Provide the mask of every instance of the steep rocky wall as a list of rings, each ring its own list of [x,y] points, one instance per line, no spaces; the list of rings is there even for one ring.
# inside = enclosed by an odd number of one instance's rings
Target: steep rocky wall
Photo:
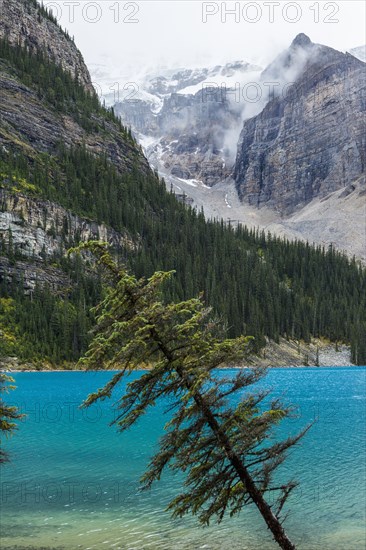
[[[67,294],[75,284],[68,278],[62,270],[51,266],[45,266],[43,262],[37,261],[28,262],[22,261],[11,262],[8,258],[0,255],[0,281],[6,280],[8,284],[15,280],[23,282],[24,294],[31,295],[37,286],[42,288],[46,288],[62,295]]]
[[[135,145],[127,141],[121,133],[116,125],[108,121],[99,121],[100,125],[105,129],[99,133],[87,133],[71,116],[58,112],[45,102],[41,100],[37,93],[17,80],[14,76],[10,75],[0,61],[0,85],[1,91],[0,114],[1,118],[0,131],[0,145],[12,149],[20,147],[24,152],[31,156],[40,151],[53,153],[56,146],[61,140],[69,146],[84,143],[91,152],[98,154],[104,153],[121,171],[131,170],[137,157],[142,169],[147,173],[150,169],[144,156],[137,151]],[[98,116],[94,118],[98,122]]]
[[[323,46],[311,45],[312,52],[304,71],[284,97],[277,97],[268,104],[259,115],[245,122],[239,143],[234,175],[239,196],[253,206],[269,206],[283,214],[288,214],[310,202],[315,197],[321,197],[351,184],[365,172],[365,151],[366,97],[365,64],[348,54],[344,54]]]
[[[163,107],[158,114],[152,114],[148,105],[141,102],[135,102],[131,104],[127,102],[117,104],[115,110],[123,120],[124,115],[137,131],[156,138],[155,152],[165,169],[175,176],[184,179],[195,179],[201,181],[206,185],[211,186],[229,176],[232,169],[233,157],[227,148],[226,139],[227,133],[233,128],[237,127],[241,117],[238,112],[238,106],[230,101],[230,95],[220,89],[208,88],[193,95],[185,95],[174,93],[164,99]]]
[[[47,16],[43,15],[32,0],[0,0],[0,37],[6,36],[12,45],[20,43],[42,50],[53,59],[57,64],[61,64],[64,69],[70,72],[73,76],[78,75],[80,81],[88,90],[92,91],[93,89],[89,73],[82,56],[71,39],[56,26]]]
[[[75,215],[58,205],[49,201],[30,198],[21,194],[13,195],[9,194],[3,190],[0,190],[0,237],[8,244],[11,235],[14,248],[23,256],[39,260],[51,258],[65,249],[65,244],[69,242],[86,241],[96,239],[108,242],[118,249],[122,247],[133,249],[138,245],[127,236],[119,233],[107,226]]]
[[[31,165],[35,158],[40,159],[42,153],[57,154],[57,146],[61,140],[67,147],[84,144],[89,152],[104,155],[122,173],[130,172],[137,167],[141,175],[152,172],[141,151],[116,122],[102,112],[95,110],[91,115],[91,131],[82,126],[76,109],[65,110],[58,108],[46,99],[42,92],[20,81],[14,68],[6,60],[0,60],[0,151],[20,153],[26,157]],[[119,233],[104,225],[76,215],[57,204],[0,188],[0,237],[5,245],[4,254],[12,250],[8,245],[11,238],[13,252],[17,252],[22,261],[10,262],[5,258],[0,259],[0,278],[22,277],[26,293],[34,288],[36,279],[53,289],[63,288],[68,284],[62,271],[49,265],[53,257],[64,253],[66,247],[76,242],[97,239],[109,242],[117,248],[134,248],[139,245],[126,234]],[[90,76],[80,53],[71,39],[45,14],[37,6],[33,0],[0,0],[0,36],[5,36],[14,44],[19,42],[43,51],[51,58],[73,74],[77,74],[86,88],[91,90]],[[6,170],[2,175],[6,179]]]

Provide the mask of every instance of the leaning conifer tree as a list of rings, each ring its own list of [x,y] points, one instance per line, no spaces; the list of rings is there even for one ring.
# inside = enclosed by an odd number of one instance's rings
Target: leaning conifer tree
[[[295,445],[305,433],[308,427],[297,435],[274,443],[271,437],[278,422],[293,412],[275,398],[268,407],[267,391],[242,392],[263,377],[266,372],[261,368],[243,369],[234,377],[218,378],[214,370],[221,366],[233,364],[240,365],[249,352],[250,338],[245,336],[230,340],[218,339],[215,324],[210,321],[209,312],[200,297],[177,303],[164,304],[161,297],[162,286],[173,273],[157,272],[149,280],[137,279],[115,263],[104,244],[92,241],[74,250],[86,248],[96,256],[99,264],[106,268],[109,283],[104,300],[95,308],[96,320],[93,339],[80,365],[89,369],[109,369],[118,371],[105,386],[89,396],[82,405],[86,407],[100,399],[108,398],[126,373],[149,362],[153,367],[127,386],[126,391],[118,402],[118,414],[114,421],[121,431],[127,430],[161,397],[169,398],[172,402],[172,418],[165,427],[165,433],[160,442],[160,447],[142,478],[143,487],[149,488],[153,482],[159,479],[166,466],[186,473],[184,489],[168,506],[176,518],[188,513],[197,514],[202,524],[208,524],[213,515],[220,522],[227,510],[232,517],[250,502],[257,507],[278,545],[287,550],[296,548],[285,533],[281,514],[285,501],[296,485],[294,481],[279,485],[273,484],[273,473],[286,457],[288,449]],[[229,398],[235,394],[239,395],[239,404],[235,405]],[[265,498],[270,492],[275,496],[270,506]]]

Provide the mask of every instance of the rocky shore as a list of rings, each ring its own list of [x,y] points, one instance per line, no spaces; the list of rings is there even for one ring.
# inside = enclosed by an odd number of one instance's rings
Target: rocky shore
[[[342,344],[337,345],[328,341],[314,338],[310,344],[301,341],[289,340],[281,338],[279,343],[268,341],[267,346],[262,350],[258,356],[253,356],[250,362],[251,365],[271,367],[297,367],[310,366],[325,367],[354,366],[351,362],[351,351],[350,346]]]
[[[354,366],[351,362],[351,354],[350,347],[343,344],[339,345],[315,338],[310,344],[303,342],[281,338],[279,344],[269,340],[266,347],[257,355],[253,355],[248,362],[248,366],[281,367],[331,367]],[[45,361],[40,361],[36,363],[26,362],[22,362],[18,357],[8,357],[4,358],[0,358],[0,371],[13,372],[41,372],[81,370],[79,366],[76,369],[76,364],[70,363],[59,365],[55,365]],[[142,367],[148,369],[148,364]]]

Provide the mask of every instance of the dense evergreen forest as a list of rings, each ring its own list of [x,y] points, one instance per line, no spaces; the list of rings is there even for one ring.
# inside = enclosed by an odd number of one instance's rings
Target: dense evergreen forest
[[[166,299],[181,300],[203,292],[206,301],[227,327],[228,335],[233,337],[242,334],[254,335],[257,349],[264,345],[264,335],[278,340],[279,336],[309,340],[311,336],[322,336],[334,341],[352,342],[353,362],[366,364],[366,271],[354,260],[350,260],[332,248],[326,250],[300,242],[293,243],[240,226],[230,227],[219,221],[206,221],[202,213],[177,201],[174,195],[166,191],[165,183],[153,173],[144,174],[138,163],[138,154],[133,171],[121,173],[105,156],[94,156],[81,144],[70,148],[60,141],[55,151],[30,157],[20,147],[11,151],[0,147],[0,185],[7,194],[21,193],[50,200],[80,215],[109,225],[117,230],[128,234],[136,247],[117,250],[116,254],[138,277],[151,275],[155,270],[176,270],[176,275],[166,288]],[[43,261],[61,269],[71,278],[72,286],[62,295],[52,294],[49,290],[37,288],[31,298],[25,295],[21,279],[6,285],[5,276],[1,284],[0,327],[3,336],[0,345],[0,355],[15,354],[26,360],[46,358],[54,362],[74,360],[84,351],[93,319],[89,309],[101,297],[101,280],[76,259],[66,259],[60,248],[60,253]],[[23,83],[33,88],[53,109],[71,114],[87,132],[104,132],[103,120],[115,123],[126,141],[134,143],[131,133],[118,121],[112,112],[99,105],[96,96],[87,93],[77,81],[41,53],[11,46],[3,39],[0,43],[0,57]],[[11,234],[0,242],[1,253],[14,264],[22,257],[12,242]],[[66,226],[60,238],[65,248],[77,244],[77,239],[70,240]]]

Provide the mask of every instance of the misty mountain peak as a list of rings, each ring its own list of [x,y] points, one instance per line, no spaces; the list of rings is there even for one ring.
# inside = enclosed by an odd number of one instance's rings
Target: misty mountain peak
[[[312,42],[309,37],[303,33],[299,33],[292,42],[291,47],[306,47],[313,43]]]

